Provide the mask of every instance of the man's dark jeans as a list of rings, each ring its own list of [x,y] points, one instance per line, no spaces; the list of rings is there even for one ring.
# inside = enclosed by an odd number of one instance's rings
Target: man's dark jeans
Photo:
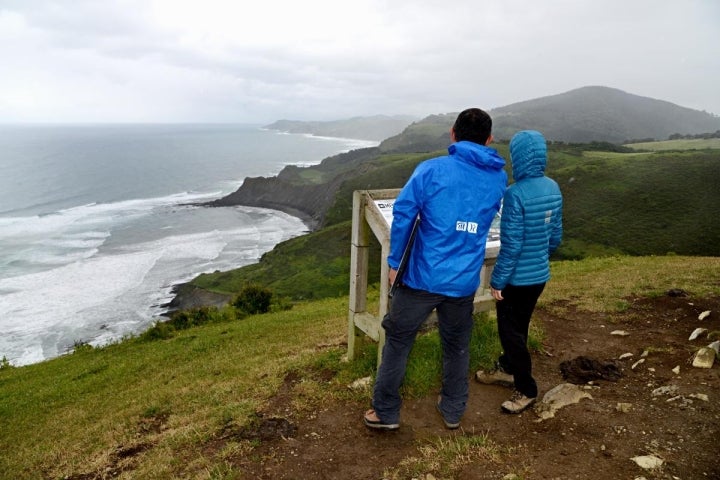
[[[399,391],[405,375],[408,357],[419,329],[433,309],[437,309],[443,357],[442,399],[440,408],[446,421],[452,423],[459,422],[466,408],[468,393],[469,344],[473,326],[472,318],[474,295],[458,298],[402,287],[395,292],[390,311],[383,320],[382,325],[387,336],[382,354],[381,364],[378,369],[373,396],[373,406],[379,418],[385,423],[398,423],[402,400]]]
[[[527,345],[530,320],[538,299],[545,287],[545,283],[536,285],[522,286],[508,285],[502,289],[503,300],[496,303],[498,331],[503,351],[499,359],[500,366],[505,372],[514,375],[515,388],[527,397],[534,398],[538,395],[537,385],[532,375],[531,357]]]

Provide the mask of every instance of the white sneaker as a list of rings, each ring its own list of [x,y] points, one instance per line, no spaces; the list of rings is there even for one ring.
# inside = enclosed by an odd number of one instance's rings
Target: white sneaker
[[[475,377],[478,382],[484,384],[505,386],[510,387],[514,387],[514,376],[505,372],[499,367],[498,367],[490,371],[486,372],[482,370],[477,370]]]
[[[520,392],[516,390],[509,399],[501,404],[501,409],[507,413],[516,414],[520,413],[535,403],[536,397],[531,398],[526,396]]]

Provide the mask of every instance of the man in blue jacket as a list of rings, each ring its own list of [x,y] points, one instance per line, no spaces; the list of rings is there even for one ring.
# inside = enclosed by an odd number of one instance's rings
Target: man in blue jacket
[[[452,145],[448,148],[448,155],[428,160],[419,165],[401,191],[394,204],[391,232],[391,248],[388,260],[392,284],[416,218],[420,216],[420,222],[400,288],[394,294],[390,311],[382,321],[386,339],[373,393],[372,409],[365,413],[364,422],[370,428],[393,430],[399,428],[401,401],[399,389],[405,375],[407,360],[419,328],[433,310],[437,309],[443,356],[442,390],[436,406],[448,428],[457,428],[465,410],[468,394],[469,343],[473,324],[472,314],[475,293],[479,285],[479,273],[484,261],[486,237],[507,185],[507,176],[503,169],[505,162],[494,149],[487,146],[492,141],[490,116],[481,109],[471,108],[460,113],[451,130]]]
[[[502,403],[501,408],[508,413],[520,413],[534,403],[538,394],[538,389],[532,374],[531,358],[527,346],[529,324],[537,301],[550,277],[549,258],[559,245],[562,238],[562,195],[557,183],[544,175],[547,161],[547,146],[543,135],[536,131],[520,131],[514,135],[509,145],[514,183],[506,191],[503,202],[500,235],[501,245],[490,283],[492,296],[497,300],[496,306],[499,337],[504,351],[496,363],[496,369],[490,372],[478,371],[475,376],[480,383],[514,385],[515,391],[509,400]]]

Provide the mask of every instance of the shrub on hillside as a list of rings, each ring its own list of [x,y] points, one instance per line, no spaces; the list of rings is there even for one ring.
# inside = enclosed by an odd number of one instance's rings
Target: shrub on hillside
[[[152,327],[141,334],[139,339],[146,341],[162,340],[172,338],[175,332],[202,325],[236,319],[238,316],[233,312],[229,314],[226,310],[221,310],[212,306],[202,306],[185,310],[173,312],[168,320],[155,323]]]
[[[251,285],[245,286],[232,303],[234,307],[249,314],[267,313],[270,309],[271,300],[273,295],[270,289],[252,283]]]
[[[6,356],[3,356],[1,360],[0,358],[0,370],[14,368],[14,367],[7,358]]]
[[[196,326],[203,325],[212,322],[218,314],[218,310],[216,307],[208,306],[202,306],[192,309],[173,312],[168,323],[170,323],[175,330],[181,330]]]
[[[173,337],[174,328],[167,322],[156,322],[153,326],[144,332],[139,337],[141,341],[146,341],[165,340]]]

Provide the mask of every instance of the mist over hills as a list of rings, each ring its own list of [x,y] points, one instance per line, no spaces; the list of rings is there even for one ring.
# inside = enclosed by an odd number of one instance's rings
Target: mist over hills
[[[299,133],[333,137],[380,141],[400,133],[412,122],[419,119],[416,117],[401,115],[388,116],[384,114],[368,117],[355,117],[347,119],[332,121],[309,121],[279,120],[263,128],[290,133]]]
[[[617,89],[599,86],[588,86],[560,94],[521,102],[494,109],[490,112],[494,121],[494,131],[497,138],[509,139],[517,130],[534,129],[541,131],[549,140],[577,143],[600,141],[615,143],[625,143],[629,140],[640,139],[666,140],[672,134],[698,134],[720,130],[720,116],[679,106],[669,102],[627,93]]]
[[[665,101],[628,93],[618,89],[601,86],[586,86],[563,93],[520,102],[489,110],[493,120],[493,132],[496,140],[509,140],[516,131],[526,129],[540,130],[550,141],[573,143],[606,142],[620,144],[640,140],[665,140],[673,134],[690,135],[720,131],[720,116],[684,107]],[[407,116],[374,116],[324,122],[315,122],[280,120],[264,128],[295,133],[306,133],[315,135],[348,137],[383,141],[380,147],[383,152],[426,152],[444,149],[450,142],[449,132],[458,112],[430,115],[420,120]]]

